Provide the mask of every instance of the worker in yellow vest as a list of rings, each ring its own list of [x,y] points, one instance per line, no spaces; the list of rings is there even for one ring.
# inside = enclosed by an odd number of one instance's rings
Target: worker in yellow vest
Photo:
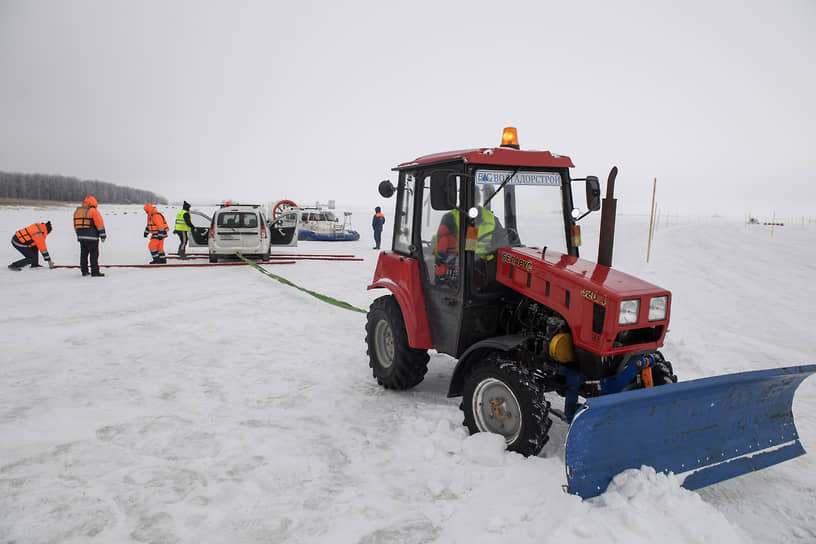
[[[182,209],[177,214],[174,228],[174,232],[179,238],[179,246],[177,252],[180,259],[186,259],[186,247],[188,243],[190,234],[193,228],[189,211],[191,206],[190,202],[184,201]]]
[[[459,210],[454,209],[444,215],[437,230],[436,242],[434,251],[435,259],[434,274],[439,281],[455,281],[458,275],[458,267],[460,250],[459,243],[459,235],[461,220]],[[485,207],[477,206],[478,214],[474,220],[477,236],[473,249],[475,258],[485,260],[490,260],[494,259],[493,235],[496,228],[497,220],[492,212]]]

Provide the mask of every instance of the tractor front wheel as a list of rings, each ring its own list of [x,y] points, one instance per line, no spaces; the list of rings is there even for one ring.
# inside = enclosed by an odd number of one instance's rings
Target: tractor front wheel
[[[366,333],[367,352],[373,375],[379,384],[388,389],[404,390],[415,386],[421,382],[428,370],[427,365],[429,358],[427,350],[411,348],[409,344],[403,317],[398,303],[393,295],[388,295],[376,299],[371,305],[367,316]]]
[[[492,352],[476,363],[465,379],[461,409],[464,413],[464,424],[472,434],[478,432],[491,432],[504,436],[507,449],[529,456],[538,454],[546,443],[551,422],[549,415],[549,403],[544,397],[542,389],[530,370],[502,353]]]
[[[652,372],[655,385],[661,385],[675,383],[679,380],[675,374],[674,375],[672,364],[664,359],[661,353],[659,351],[655,353],[656,359]]]

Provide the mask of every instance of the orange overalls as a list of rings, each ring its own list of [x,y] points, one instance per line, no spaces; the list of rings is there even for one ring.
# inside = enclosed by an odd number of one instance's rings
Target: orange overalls
[[[166,255],[163,248],[164,244],[164,240],[168,235],[168,226],[166,221],[162,214],[152,205],[147,204],[143,207],[147,215],[147,225],[144,231],[144,237],[150,236],[149,248],[152,259],[151,264],[166,264]]]

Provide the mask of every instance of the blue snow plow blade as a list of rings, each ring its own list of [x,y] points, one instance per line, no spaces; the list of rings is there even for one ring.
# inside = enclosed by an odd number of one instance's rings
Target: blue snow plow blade
[[[816,371],[815,364],[724,375],[614,394],[588,399],[573,419],[567,436],[565,456],[569,492],[587,499],[603,493],[614,476],[627,469],[650,466],[660,473],[672,472],[683,480],[683,488],[696,489],[790,459],[805,453],[794,424],[792,406],[794,392],[803,380]]]

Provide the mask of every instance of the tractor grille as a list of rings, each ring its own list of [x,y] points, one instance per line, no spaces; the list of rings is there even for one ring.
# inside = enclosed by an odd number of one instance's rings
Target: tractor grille
[[[655,342],[659,340],[663,333],[663,326],[654,326],[620,331],[617,336],[615,342],[615,346],[626,346],[649,343]]]

